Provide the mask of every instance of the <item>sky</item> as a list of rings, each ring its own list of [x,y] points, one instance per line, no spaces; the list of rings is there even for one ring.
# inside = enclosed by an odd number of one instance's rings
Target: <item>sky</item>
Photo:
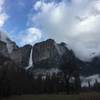
[[[64,42],[67,44],[68,48],[73,50],[76,56],[80,58],[82,60],[87,61],[94,57],[95,56],[100,55],[100,7],[100,0],[0,0],[0,30],[5,31],[10,38],[14,41],[20,46],[22,46],[26,44],[33,44],[49,38],[55,39],[56,42],[61,43],[59,42]]]

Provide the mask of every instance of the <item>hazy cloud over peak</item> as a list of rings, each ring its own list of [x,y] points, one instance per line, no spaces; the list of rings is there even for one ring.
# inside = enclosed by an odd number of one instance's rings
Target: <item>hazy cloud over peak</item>
[[[48,35],[48,38],[52,38],[57,39],[55,40],[59,42],[63,41],[67,42],[68,46],[74,50],[75,54],[83,60],[88,60],[94,56],[100,54],[100,43],[99,45],[100,39],[100,30],[99,26],[100,18],[100,0],[72,0],[68,4],[66,0],[62,0],[61,2],[57,3],[53,2],[55,1],[49,2],[47,2],[39,0],[33,5],[34,10],[38,11],[37,14],[33,14],[33,15],[31,18],[32,21],[34,25],[34,23],[38,23],[38,27],[41,27],[42,31],[44,31],[44,33]],[[95,55],[91,55],[93,54],[94,51],[95,53]]]
[[[17,42],[17,44],[21,45],[28,44],[28,43],[33,44],[39,41],[41,41],[48,38],[52,38],[56,40],[58,42],[62,42],[62,41],[67,43],[69,48],[73,50],[75,52],[76,56],[83,60],[89,60],[93,57],[97,55],[100,55],[100,27],[99,29],[100,23],[100,0],[29,0],[31,1],[25,0],[14,0],[13,2],[10,0],[1,0],[0,3],[0,28],[5,27],[3,28],[9,32],[10,33],[11,31],[10,37]],[[8,17],[8,14],[10,17],[8,21],[7,21]],[[6,4],[7,7],[5,7],[5,2]],[[7,22],[6,24],[5,25],[6,20]]]
[[[19,41],[19,43],[21,46],[27,44],[31,44],[32,45],[37,42],[39,42],[37,41],[41,39],[42,32],[38,29],[34,27],[30,27],[28,28],[24,31],[21,32],[25,34],[23,34],[18,36],[19,38],[20,43]],[[20,40],[21,40],[21,41],[20,42]]]

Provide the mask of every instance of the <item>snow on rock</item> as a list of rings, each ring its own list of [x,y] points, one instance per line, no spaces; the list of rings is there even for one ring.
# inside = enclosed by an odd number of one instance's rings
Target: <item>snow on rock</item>
[[[61,72],[61,70],[57,68],[53,68],[49,69],[38,69],[34,70],[34,73],[37,75],[41,74],[45,76],[45,75],[49,75],[52,76],[54,74],[59,74],[57,73]]]
[[[45,71],[48,73],[50,73],[50,75],[53,75],[54,72],[56,74],[60,72],[61,71],[57,68],[50,68],[52,69]]]
[[[91,87],[92,86],[94,85],[96,81],[99,82],[100,82],[100,75],[98,74],[94,74],[96,75],[92,75],[87,77],[80,77],[82,83],[81,84],[82,87],[88,87],[90,83]]]

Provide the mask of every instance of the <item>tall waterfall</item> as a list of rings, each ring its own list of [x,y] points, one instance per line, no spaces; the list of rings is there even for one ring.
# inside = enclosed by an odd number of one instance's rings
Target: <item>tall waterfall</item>
[[[32,67],[33,66],[33,62],[32,57],[33,49],[32,47],[30,54],[29,63],[27,67],[26,66],[26,70]]]

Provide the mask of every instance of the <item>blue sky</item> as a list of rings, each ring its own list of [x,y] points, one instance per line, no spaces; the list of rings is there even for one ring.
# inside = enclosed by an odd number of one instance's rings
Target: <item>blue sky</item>
[[[4,27],[6,30],[6,31],[10,33],[10,32],[14,35],[20,34],[19,33],[19,32],[26,29],[27,27],[28,16],[31,11],[33,4],[34,3],[33,0],[13,0],[13,3],[12,0],[5,0],[7,1],[5,5],[6,5],[6,11],[8,15],[9,16],[10,16]],[[22,34],[24,34],[23,32]]]
[[[69,48],[74,50],[73,51],[75,52],[76,56],[80,57],[82,60],[86,60],[90,58],[99,54],[100,54],[100,27],[99,29],[100,23],[100,0],[0,0],[0,29],[6,32],[11,39],[15,41],[20,46],[22,46],[26,44],[33,44],[40,41],[45,40],[48,38],[52,38],[56,40],[58,42],[62,42],[62,41],[67,43]],[[91,55],[94,53],[95,51],[95,55]]]
[[[34,8],[34,5],[39,1],[47,3],[51,3],[52,1],[56,3],[58,3],[62,1],[60,0],[12,0],[14,1],[10,0],[3,0],[4,2],[4,6],[3,4],[4,8],[4,13],[5,11],[8,16],[8,19],[3,26],[3,29],[8,32],[8,33],[10,37],[11,38],[17,42],[17,44],[22,45],[26,43],[22,43],[18,42],[21,40],[15,37],[20,36],[18,37],[25,35],[23,34],[27,34],[23,31],[30,27],[32,27],[37,26],[37,22],[36,24],[35,22],[33,26],[33,21],[32,23],[30,18],[29,20],[29,16],[32,16],[38,13],[40,11],[36,11]],[[34,42],[33,40],[32,44]],[[40,27],[39,25],[38,27]],[[69,3],[69,0],[68,1]]]
[[[12,0],[5,0],[5,4],[6,8],[5,9],[8,15],[9,16],[10,16],[8,21],[6,23],[4,27],[8,32],[9,32],[14,29],[16,29],[16,31],[17,33],[14,34],[20,33],[18,32],[20,31],[24,30],[29,26],[31,26],[31,22],[30,25],[27,25],[28,20],[28,16],[31,14],[33,14],[38,13],[33,9],[33,5],[38,1],[40,0],[13,0],[13,3]],[[57,2],[59,0],[55,1]]]

